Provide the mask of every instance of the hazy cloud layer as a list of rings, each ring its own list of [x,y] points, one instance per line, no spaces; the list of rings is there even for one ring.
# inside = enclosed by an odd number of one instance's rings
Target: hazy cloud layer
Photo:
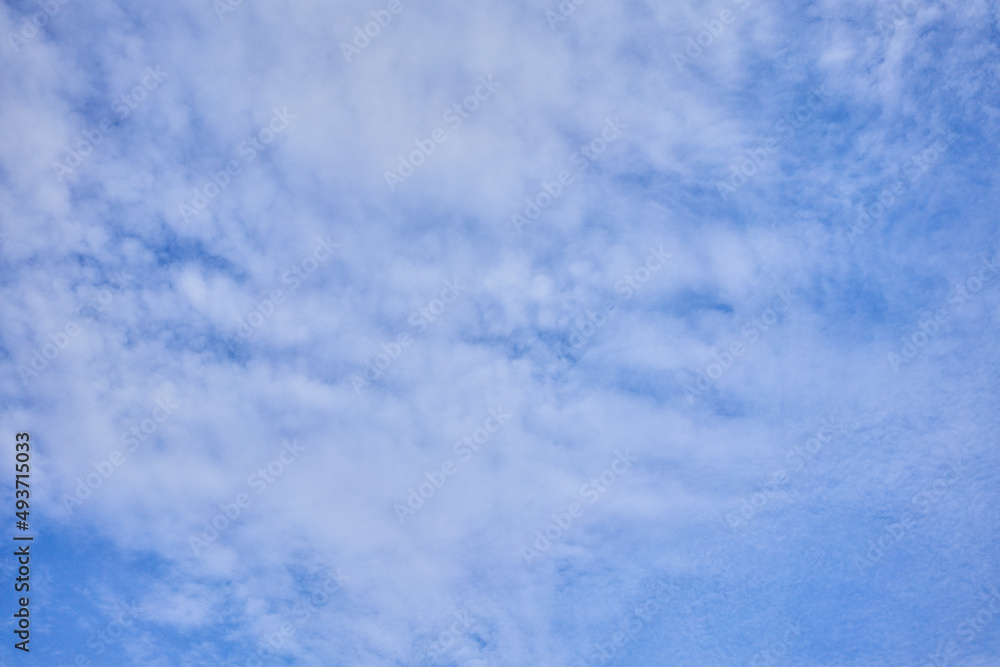
[[[342,3],[176,2],[161,6],[52,0],[0,8],[0,396],[4,437],[28,429],[34,442],[33,519],[36,532],[35,664],[574,665],[993,665],[1000,659],[997,476],[1000,263],[996,217],[1000,10],[993,1],[641,3]]]

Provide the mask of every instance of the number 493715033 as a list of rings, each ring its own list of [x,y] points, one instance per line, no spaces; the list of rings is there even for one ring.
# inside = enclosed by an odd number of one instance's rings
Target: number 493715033
[[[21,522],[27,523],[30,494],[29,482],[30,472],[30,437],[28,433],[17,433],[16,438],[16,482],[15,486],[16,492],[16,515]]]

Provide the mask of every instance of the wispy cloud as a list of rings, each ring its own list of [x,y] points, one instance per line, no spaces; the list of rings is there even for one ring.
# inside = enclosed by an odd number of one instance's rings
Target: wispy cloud
[[[31,652],[40,664],[316,664],[484,666],[590,664],[994,665],[1000,652],[989,589],[997,580],[995,423],[998,309],[996,197],[1000,13],[989,2],[819,2],[795,8],[745,0],[710,3],[411,3],[406,0],[276,5],[230,0],[146,4],[43,0],[0,6],[0,128],[0,418],[5,434],[31,432],[31,525],[39,537],[31,578]],[[0,557],[5,576],[21,565]]]

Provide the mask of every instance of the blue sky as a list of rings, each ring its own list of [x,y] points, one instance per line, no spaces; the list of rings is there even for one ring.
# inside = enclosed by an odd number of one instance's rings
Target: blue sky
[[[3,665],[359,665],[492,667],[513,665],[990,666],[1000,664],[997,407],[1000,390],[1000,250],[996,209],[1000,94],[1000,6],[989,1],[606,3],[231,2],[182,0],[164,5],[49,0],[0,6],[0,429],[9,443],[0,489],[13,508],[14,433],[32,434],[32,642],[29,656],[13,648],[14,559],[2,557]]]

